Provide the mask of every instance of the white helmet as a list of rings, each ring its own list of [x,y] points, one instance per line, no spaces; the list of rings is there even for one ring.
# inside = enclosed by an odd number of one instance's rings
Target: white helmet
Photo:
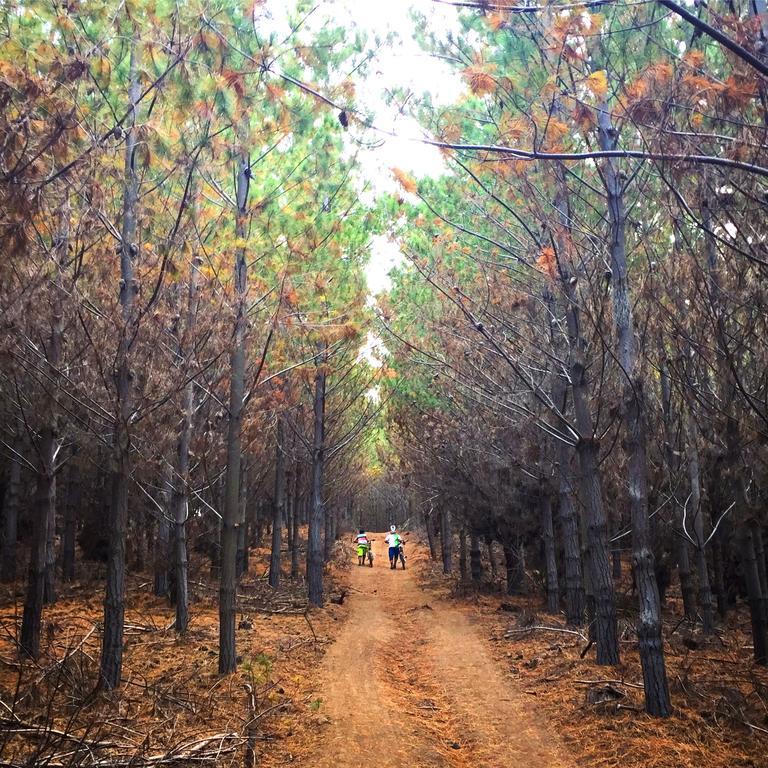
[[[396,531],[396,527],[394,524],[390,526],[390,530],[393,534]]]

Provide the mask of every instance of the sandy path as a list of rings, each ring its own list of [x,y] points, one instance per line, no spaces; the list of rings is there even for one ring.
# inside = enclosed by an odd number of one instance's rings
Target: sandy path
[[[420,588],[412,570],[392,572],[388,566],[382,534],[375,534],[375,568],[353,566],[351,612],[344,629],[323,660],[317,697],[322,701],[320,710],[329,720],[321,732],[312,765],[321,768],[373,765],[382,768],[427,766],[459,768],[496,768],[519,765],[525,768],[564,768],[572,764],[555,735],[533,709],[533,702],[501,673],[488,651],[484,640],[463,612]]]

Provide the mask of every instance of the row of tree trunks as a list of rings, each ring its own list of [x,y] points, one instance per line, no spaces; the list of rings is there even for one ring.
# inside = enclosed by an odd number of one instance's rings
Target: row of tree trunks
[[[560,280],[565,306],[565,322],[568,345],[567,363],[577,438],[575,450],[579,467],[579,483],[584,511],[582,518],[582,545],[585,549],[584,576],[587,612],[590,620],[590,637],[594,636],[597,652],[597,664],[614,665],[619,663],[618,631],[615,595],[608,550],[607,520],[604,509],[599,464],[599,442],[594,433],[593,417],[590,408],[588,370],[585,359],[586,342],[581,328],[580,301],[576,289],[578,281],[568,254],[568,236],[571,225],[564,169],[559,164],[556,168],[557,190],[555,204],[561,227],[557,239]],[[594,605],[594,616],[589,614]]]
[[[188,551],[187,540],[187,528],[189,501],[190,447],[194,425],[195,380],[189,374],[195,362],[193,338],[196,330],[200,299],[199,271],[203,261],[196,255],[191,262],[188,276],[186,317],[184,327],[177,345],[178,366],[188,375],[182,394],[181,405],[181,416],[174,467],[171,513],[172,532],[172,553],[175,612],[175,630],[182,634],[186,632],[189,622]],[[196,201],[192,209],[193,225],[197,225],[199,211]],[[192,193],[193,200],[198,201],[198,195]],[[192,178],[191,183],[194,190],[196,182]]]
[[[307,561],[307,576],[309,601],[314,605],[323,606],[323,577],[324,561],[323,534],[325,523],[325,507],[323,499],[323,479],[325,459],[325,417],[326,375],[325,366],[328,350],[319,350],[316,363],[316,371],[314,381],[314,431],[312,448],[311,483]]]
[[[248,510],[249,493],[248,484],[249,472],[246,457],[242,455],[240,474],[239,505],[239,516],[237,526],[236,565],[236,579],[239,580],[249,569],[249,537],[248,532],[250,521]]]
[[[566,619],[570,626],[580,626],[583,622],[585,605],[578,517],[574,501],[572,466],[573,452],[567,436],[572,431],[566,420],[568,383],[564,371],[555,369],[552,373],[551,388],[551,398],[555,411],[552,421],[553,430],[556,436],[552,439],[554,458],[553,470],[558,498],[558,511],[563,539]],[[544,298],[549,310],[549,333],[551,342],[556,354],[564,357],[561,336],[556,326],[556,303],[549,289]]]
[[[548,489],[543,488],[540,497],[541,524],[543,539],[546,581],[547,609],[549,614],[558,614],[560,600],[555,540],[552,507],[552,499]]]
[[[300,526],[300,513],[303,511],[305,498],[299,498],[299,490],[302,480],[301,465],[297,462],[293,474],[293,483],[292,500],[293,514],[291,520],[291,527],[290,536],[292,541],[291,552],[291,561],[290,568],[291,578],[298,578],[299,574]]]
[[[271,587],[278,588],[280,584],[282,533],[283,522],[286,516],[285,511],[286,482],[285,473],[285,452],[284,448],[285,434],[284,422],[281,416],[277,422],[276,435],[275,490],[274,513],[272,528],[271,557],[269,571],[269,583]]]
[[[661,606],[649,531],[648,504],[648,464],[646,450],[646,408],[643,376],[636,350],[635,333],[630,293],[625,240],[626,216],[623,199],[623,184],[615,159],[608,157],[603,167],[603,178],[607,195],[610,236],[609,244],[613,306],[613,321],[618,360],[624,377],[623,410],[625,450],[628,460],[629,503],[631,515],[634,577],[639,603],[637,626],[640,656],[644,679],[645,707],[649,714],[666,717],[672,713],[663,650]],[[618,148],[618,132],[612,123],[609,108],[604,104],[598,115],[598,136],[600,148],[608,153]]]
[[[440,530],[441,554],[444,574],[450,574],[452,571],[452,561],[453,535],[450,511],[444,507],[440,516]]]
[[[126,542],[128,515],[128,485],[130,481],[131,461],[130,421],[133,409],[133,372],[131,368],[131,349],[136,320],[135,304],[138,293],[134,261],[138,253],[137,235],[138,178],[135,155],[137,144],[137,108],[141,91],[140,78],[139,31],[134,27],[131,43],[128,83],[129,117],[125,125],[124,197],[120,249],[121,278],[120,292],[123,326],[118,345],[117,362],[117,412],[114,424],[108,554],[106,591],[104,606],[104,625],[100,670],[102,683],[108,689],[117,688],[121,682],[125,604],[126,558]]]
[[[235,635],[238,531],[240,524],[241,496],[240,478],[242,457],[241,439],[246,369],[247,285],[247,259],[244,247],[237,247],[233,272],[236,301],[235,322],[230,360],[230,383],[229,416],[226,446],[227,462],[225,481],[225,498],[222,519],[220,583],[219,598],[219,672],[224,675],[235,670],[237,662]],[[236,194],[236,235],[240,242],[245,242],[250,168],[248,154],[241,150],[238,160]]]
[[[13,582],[17,574],[16,560],[18,529],[18,519],[20,503],[21,465],[20,456],[15,456],[10,463],[5,488],[3,503],[3,533],[2,550],[0,554],[0,579],[5,582]],[[16,454],[20,454],[22,449],[21,442],[17,437],[12,446],[13,450]]]
[[[62,541],[61,563],[62,573],[62,581],[66,583],[73,581],[75,577],[75,564],[76,544],[79,514],[82,501],[82,489],[80,471],[77,461],[78,450],[75,445],[71,456],[67,480],[67,487],[64,517],[64,527]]]
[[[172,567],[171,550],[171,527],[170,523],[172,510],[173,494],[172,464],[167,460],[164,467],[164,476],[162,481],[161,494],[162,504],[157,516],[153,546],[153,553],[154,575],[153,584],[154,594],[159,597],[166,597],[170,596]]]

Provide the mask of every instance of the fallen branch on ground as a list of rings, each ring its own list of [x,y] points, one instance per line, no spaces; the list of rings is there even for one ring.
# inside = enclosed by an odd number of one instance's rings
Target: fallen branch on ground
[[[509,629],[505,631],[504,638],[507,639],[511,636],[517,634],[521,634],[533,631],[546,631],[570,634],[578,637],[587,642],[587,638],[583,633],[575,630],[571,630],[563,628],[540,625],[535,625],[518,629]]]

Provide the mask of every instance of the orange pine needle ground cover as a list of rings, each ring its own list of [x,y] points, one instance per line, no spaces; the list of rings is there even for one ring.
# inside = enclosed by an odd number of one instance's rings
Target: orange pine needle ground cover
[[[190,630],[182,640],[170,628],[174,614],[167,601],[153,596],[151,579],[131,577],[127,594],[126,635],[122,688],[115,692],[95,692],[100,651],[103,582],[96,578],[63,586],[58,603],[44,610],[43,655],[38,663],[19,661],[15,646],[23,604],[23,589],[0,591],[0,701],[0,754],[3,762],[34,760],[35,750],[62,755],[51,762],[65,763],[79,742],[110,745],[94,751],[94,757],[133,757],[136,765],[142,757],[183,753],[199,747],[207,757],[201,764],[216,766],[243,765],[247,724],[251,717],[245,685],[254,685],[261,717],[254,732],[258,765],[283,765],[315,746],[320,717],[312,692],[313,672],[345,618],[347,606],[330,604],[302,615],[303,586],[294,584],[274,594],[263,578],[269,551],[257,550],[251,555],[251,573],[243,578],[244,607],[238,617],[237,648],[242,660],[235,675],[218,676],[218,612],[215,581],[197,573],[193,576]],[[349,553],[341,551],[329,571],[331,584],[343,580]],[[45,735],[46,712],[51,712],[50,727],[68,736]],[[230,736],[197,747],[201,739],[219,735]],[[10,733],[38,725],[38,732]],[[259,605],[278,613],[265,613],[254,607]]]
[[[547,616],[540,596],[520,597],[476,592],[444,577],[434,562],[424,571],[424,585],[462,604],[491,641],[495,657],[506,670],[511,683],[530,696],[530,706],[542,712],[576,758],[578,766],[596,768],[764,768],[768,763],[768,670],[752,663],[748,614],[744,607],[733,613],[716,638],[707,639],[679,622],[682,611],[679,591],[670,591],[665,616],[666,659],[674,710],[673,716],[666,720],[652,718],[643,712],[642,677],[631,624],[635,604],[627,582],[619,592],[622,664],[617,667],[599,667],[593,663],[593,649],[581,660],[580,655],[586,644],[582,638],[567,633],[527,628],[543,626],[565,629],[564,617]],[[625,695],[618,700],[589,704],[587,691],[599,691],[609,685]]]
[[[202,749],[194,763],[180,759],[176,765],[243,766],[250,715],[245,685],[255,686],[260,716],[252,730],[258,766],[304,765],[322,742],[328,723],[317,684],[319,663],[348,615],[347,605],[330,605],[305,617],[301,613],[302,589],[297,584],[273,593],[263,581],[267,550],[252,552],[252,573],[243,580],[244,607],[237,639],[242,661],[236,674],[221,678],[217,672],[218,617],[215,581],[195,573],[193,620],[188,636],[181,641],[169,628],[174,614],[166,602],[152,596],[147,578],[130,582],[123,689],[114,693],[94,693],[99,654],[102,582],[97,579],[66,586],[58,603],[45,611],[44,656],[37,665],[17,660],[14,644],[21,613],[21,595],[5,588],[0,597],[0,699],[14,710],[0,712],[0,752],[4,761],[34,760],[35,749],[64,756],[82,748],[80,741],[102,746],[93,757],[141,758]],[[443,576],[420,547],[412,547],[409,565],[418,569],[426,603],[447,602],[461,609],[486,639],[512,687],[530,698],[530,707],[565,744],[578,766],[637,768],[761,768],[768,765],[768,714],[763,704],[768,695],[768,672],[751,664],[745,610],[737,611],[716,639],[707,640],[679,623],[679,595],[671,593],[666,617],[667,661],[675,711],[669,720],[655,720],[642,713],[641,675],[631,632],[632,598],[621,588],[623,665],[605,669],[579,657],[585,642],[577,635],[531,628],[543,626],[565,629],[562,618],[544,615],[540,599],[474,592]],[[446,765],[464,768],[483,747],[462,740],[472,729],[453,712],[442,682],[434,680],[423,640],[410,626],[419,616],[403,615],[399,633],[374,663],[385,666],[393,700],[419,723],[419,739],[433,743]],[[342,548],[329,571],[337,592],[347,581],[351,554]],[[607,685],[623,696],[601,703],[589,703],[588,691],[599,691]],[[52,727],[68,737],[46,736],[45,721],[50,710]]]

